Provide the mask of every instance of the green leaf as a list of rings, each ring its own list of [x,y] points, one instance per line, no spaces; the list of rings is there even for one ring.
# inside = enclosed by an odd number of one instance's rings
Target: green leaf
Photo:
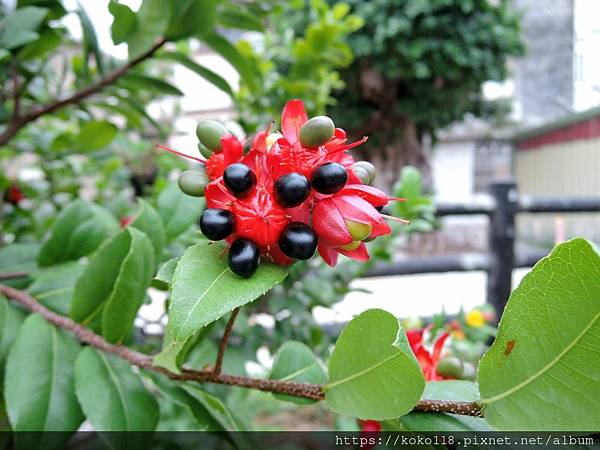
[[[129,57],[134,58],[150,48],[154,43],[157,38],[165,35],[172,13],[172,3],[161,0],[143,0],[139,10],[136,15],[137,25],[134,31],[127,39],[128,45]]]
[[[240,76],[253,92],[258,88],[260,75],[249,59],[244,57],[242,53],[224,37],[214,32],[202,37],[202,41],[231,64],[240,75]]]
[[[431,400],[446,400],[468,402],[479,401],[479,390],[477,384],[471,381],[463,380],[445,380],[443,381],[430,381],[426,383],[425,390],[421,398]]]
[[[37,259],[40,249],[40,245],[36,243],[16,243],[0,248],[0,274],[19,272],[31,272],[37,269]],[[4,283],[17,288],[25,288],[31,281],[30,276],[12,280],[5,280]]]
[[[103,61],[94,27],[89,17],[84,9],[78,1],[77,14],[80,20],[83,34],[84,64],[85,62],[84,69],[86,74],[88,73],[89,57],[90,53],[94,55],[97,69],[100,74],[104,74],[104,66]]]
[[[217,17],[219,24],[227,28],[235,28],[245,30],[260,32],[264,32],[264,24],[253,14],[243,9],[241,4],[230,5],[224,4],[222,9],[219,13]]]
[[[78,152],[87,152],[100,149],[105,147],[113,141],[117,133],[117,127],[113,124],[104,120],[99,121],[93,121],[84,123],[80,128],[79,134],[75,139],[75,147]]]
[[[130,73],[118,79],[117,84],[120,86],[128,89],[134,91],[142,90],[167,95],[182,96],[183,94],[178,88],[168,83],[161,79],[139,74]]]
[[[221,419],[221,415],[225,408],[219,400],[200,390],[192,395],[176,383],[162,376],[153,373],[149,373],[151,379],[165,399],[182,407],[188,411],[195,420],[197,427],[193,430],[188,431],[227,431]],[[213,403],[221,405],[215,414]],[[225,425],[231,425],[231,422],[225,422]],[[211,402],[206,401],[207,398],[211,398]]]
[[[166,36],[168,39],[173,41],[186,38],[197,35],[201,36],[213,30],[216,17],[216,8],[217,0],[172,0],[173,12]]]
[[[163,221],[167,239],[172,240],[188,229],[194,224],[198,222],[204,208],[205,200],[185,195],[178,187],[176,181],[166,187],[160,194],[157,200],[158,211]]]
[[[59,0],[17,0],[16,4],[17,10],[27,6],[36,6],[46,8],[49,10],[48,19],[51,20],[56,20],[61,18],[68,13],[67,12]]]
[[[156,275],[152,281],[152,286],[159,289],[166,290],[170,289],[170,287],[174,273],[176,265],[180,257],[176,257],[170,259],[163,264],[159,269]]]
[[[0,47],[11,50],[36,40],[40,36],[36,31],[41,25],[48,13],[48,9],[31,6],[27,6],[16,10],[4,18],[0,24],[1,35],[0,38]]]
[[[29,43],[18,51],[17,58],[23,61],[42,58],[55,49],[61,44],[62,40],[61,34],[53,29],[45,29],[41,34],[38,39]]]
[[[26,316],[24,312],[14,306],[5,297],[0,294],[0,374],[3,370],[5,361],[19,329]]]
[[[227,81],[215,72],[193,61],[184,54],[176,52],[165,52],[160,55],[160,58],[177,62],[201,76],[218,88],[232,97],[234,96],[233,90]]]
[[[228,431],[239,431],[244,430],[237,418],[220,400],[197,387],[189,384],[182,385],[184,390],[201,403],[223,430]]]
[[[287,274],[287,268],[270,264],[261,264],[255,274],[248,279],[240,278],[231,271],[223,254],[223,246],[216,244],[201,243],[187,249],[177,264],[173,281],[169,317],[173,338],[178,342],[184,341],[210,323],[216,320],[236,307],[249,303],[262,295],[285,278]]]
[[[395,317],[389,313],[379,309],[372,309],[364,312],[350,322],[341,333],[337,341],[329,363],[329,382],[325,387],[326,403],[335,412],[364,419],[382,420],[395,418],[406,414],[418,403],[425,386],[423,374],[410,348],[404,331]]]
[[[147,202],[139,197],[138,201],[139,205],[139,209],[132,221],[129,225],[145,233],[149,238],[154,249],[155,261],[157,264],[160,260],[162,255],[165,239],[165,232],[162,220],[157,211]]]
[[[139,309],[143,302],[154,271],[154,256],[151,242],[146,235],[132,228],[128,254],[122,261],[119,274],[114,283],[112,292],[104,307],[102,317],[102,334],[110,342],[122,342],[130,332],[133,327],[133,323]]]
[[[416,167],[410,166],[406,166],[402,168],[400,180],[394,187],[395,195],[404,197],[411,200],[422,195],[422,177],[420,172]]]
[[[473,431],[477,432],[488,431],[494,431],[483,418],[457,415],[425,412],[412,412],[400,418],[382,422],[382,428],[386,431],[414,431],[437,432],[448,432]]]
[[[145,234],[132,228],[130,234],[129,251],[122,261],[119,273],[114,282],[111,294],[107,299],[102,314],[102,334],[110,342],[122,342],[131,330],[138,310],[142,304],[151,281],[151,277],[154,271],[154,258],[152,244]]]
[[[77,397],[87,418],[97,431],[153,431],[158,421],[158,405],[154,397],[147,391],[138,375],[133,373],[129,364],[113,355],[102,353],[90,347],[85,347],[81,352],[75,364],[75,382]],[[126,448],[122,445],[135,441],[135,436],[131,436],[131,442],[126,434],[112,434],[111,439],[120,440],[121,445],[114,448]]]
[[[600,256],[595,248],[584,239],[575,239],[559,245],[546,257],[539,261],[512,294],[505,309],[494,344],[479,363],[478,380],[486,419],[495,428],[502,430],[596,430],[600,421],[600,356],[598,344],[600,335]]]
[[[40,271],[34,275],[34,280],[28,289],[29,293],[34,297],[42,304],[48,308],[62,315],[69,315],[70,307],[76,282],[84,270],[84,266],[77,263],[67,263],[55,266],[47,270]]]
[[[67,261],[76,260],[96,250],[107,237],[118,229],[118,223],[108,211],[97,205],[80,200],[76,200],[62,210],[52,228],[50,237],[42,247],[38,256],[38,262],[41,267],[48,266]]]
[[[317,384],[323,384],[327,382],[327,375],[321,363],[309,347],[300,342],[294,341],[286,341],[278,350],[275,354],[272,367],[269,378],[275,380],[290,381]],[[305,399],[279,394],[273,394],[276,398],[300,404],[309,404],[315,402],[309,399]]]
[[[13,430],[18,431],[54,431],[75,432],[83,420],[83,416],[75,395],[73,365],[81,348],[76,340],[69,334],[52,326],[37,314],[32,314],[24,322],[10,351],[7,362],[4,394],[6,399],[8,413]],[[64,433],[59,433],[49,436],[35,433],[17,436],[17,441],[21,438],[21,448],[32,448],[37,444],[42,444],[39,448],[62,448],[70,436]]]
[[[91,260],[76,284],[71,307],[71,316],[74,320],[88,324],[102,312],[102,335],[111,342],[121,342],[131,330],[137,311],[142,303],[151,280],[154,264],[154,258],[152,244],[146,235],[137,229],[128,227],[105,244]]]
[[[155,356],[153,361],[155,365],[165,368],[172,372],[179,374],[184,363],[191,350],[209,334],[215,323],[214,321],[184,341],[180,342],[175,341],[172,336],[171,328],[168,324],[164,331],[163,344],[161,352]]]
[[[135,30],[137,26],[137,19],[135,14],[127,5],[121,4],[114,0],[109,1],[108,8],[114,19],[112,24],[111,31],[112,39],[115,45],[125,42]]]

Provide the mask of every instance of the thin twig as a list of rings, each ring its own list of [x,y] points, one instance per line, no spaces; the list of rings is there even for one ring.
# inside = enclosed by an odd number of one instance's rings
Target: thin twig
[[[28,272],[12,272],[10,273],[1,273],[0,276],[0,280],[10,280],[15,279],[24,278],[28,276]]]
[[[234,308],[231,313],[230,317],[227,323],[220,343],[218,352],[213,372],[214,376],[218,376],[221,372],[223,359],[227,345],[229,337],[231,333],[234,323],[239,312],[239,308]]]
[[[108,342],[102,337],[67,317],[58,314],[48,309],[27,293],[4,285],[0,284],[0,292],[7,297],[16,301],[31,311],[39,314],[52,324],[71,332],[82,342],[90,345],[98,349],[115,355],[140,368],[161,373],[174,380],[202,382],[237,386],[316,400],[323,400],[326,396],[322,385],[285,381],[259,379],[248,377],[223,374],[217,374],[212,371],[200,371],[184,370],[179,374],[174,373],[162,367],[155,366],[151,357],[133,350],[121,345],[115,345]],[[481,407],[475,402],[465,402],[426,400],[422,400],[415,406],[415,411],[430,412],[440,412],[474,416],[481,416],[482,412]]]
[[[55,101],[45,105],[41,105],[26,114],[13,117],[5,131],[0,136],[0,146],[8,143],[17,133],[20,129],[44,115],[49,114],[57,110],[66,106],[79,103],[88,97],[99,92],[104,88],[114,83],[131,69],[137,65],[150,57],[165,44],[166,40],[163,38],[158,38],[150,48],[141,54],[96,82],[64,99]]]

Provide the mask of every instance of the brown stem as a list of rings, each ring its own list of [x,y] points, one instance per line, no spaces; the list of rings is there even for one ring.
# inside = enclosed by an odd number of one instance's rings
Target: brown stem
[[[150,356],[140,353],[121,345],[115,345],[108,342],[102,337],[67,317],[58,314],[48,309],[27,293],[4,285],[0,284],[0,293],[16,301],[31,311],[39,314],[52,324],[71,332],[82,342],[90,345],[98,349],[115,355],[140,368],[161,373],[174,380],[204,382],[243,387],[315,400],[323,400],[325,396],[324,388],[320,385],[287,381],[269,380],[216,373],[212,371],[201,371],[183,370],[179,375],[164,368],[154,365]],[[481,406],[474,402],[466,402],[423,400],[415,406],[415,411],[430,412],[442,412],[473,416],[482,416]]]
[[[114,83],[122,76],[138,64],[149,58],[166,43],[165,38],[158,38],[150,48],[141,54],[96,82],[64,99],[55,101],[46,105],[41,105],[24,115],[15,115],[8,125],[4,132],[0,136],[0,146],[8,143],[17,133],[22,128],[42,116],[53,112],[66,106],[79,103],[88,97],[100,91],[104,88]]]
[[[0,280],[9,280],[21,278],[24,278],[28,276],[28,272],[12,272],[10,273],[4,273],[0,274]]]
[[[234,323],[239,312],[239,308],[234,308],[231,313],[230,317],[227,323],[220,343],[218,353],[213,371],[213,375],[218,376],[221,372],[223,359],[225,351],[227,346],[228,340],[232,330]]]

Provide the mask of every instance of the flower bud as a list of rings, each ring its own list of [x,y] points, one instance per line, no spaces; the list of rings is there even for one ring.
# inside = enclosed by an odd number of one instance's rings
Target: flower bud
[[[200,141],[200,143],[213,152],[219,152],[222,150],[221,143],[221,138],[231,133],[225,128],[225,126],[217,121],[208,119],[200,122],[197,127],[196,132],[197,136]]]
[[[204,195],[204,190],[209,181],[205,171],[203,170],[187,170],[182,172],[178,179],[178,185],[181,190],[186,194],[191,196],[200,197]]]
[[[335,128],[333,121],[328,116],[316,116],[307,121],[300,129],[299,134],[300,143],[305,147],[312,148],[318,147],[328,142],[333,136]]]
[[[278,132],[273,132],[267,136],[266,141],[267,151],[269,151],[274,143],[278,140],[284,137],[283,136],[282,134]]]

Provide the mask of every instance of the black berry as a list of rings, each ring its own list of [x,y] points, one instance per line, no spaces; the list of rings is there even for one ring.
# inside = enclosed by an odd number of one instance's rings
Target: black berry
[[[287,208],[297,206],[303,202],[308,197],[310,190],[310,183],[304,175],[295,172],[279,177],[275,183],[274,187],[274,191],[276,199],[282,206]]]
[[[229,267],[236,275],[243,277],[250,277],[258,268],[260,261],[260,253],[256,244],[249,240],[245,239],[238,239],[230,246],[228,259]]]
[[[234,223],[235,225],[234,217],[231,212],[223,209],[215,209],[205,209],[200,219],[200,227],[201,231],[209,240],[216,241],[224,239],[230,235],[234,230]]]
[[[346,169],[341,165],[337,163],[329,162],[318,167],[312,174],[311,184],[316,191],[323,194],[334,194],[343,188],[346,183],[348,175]]]
[[[248,166],[242,163],[235,163],[228,166],[223,173],[223,180],[225,185],[232,194],[238,198],[246,197],[252,190],[256,184],[256,176]]]
[[[280,248],[284,254],[291,258],[302,260],[310,259],[313,255],[317,246],[317,236],[310,226],[300,222],[291,222],[283,231],[279,239],[279,244]]]

